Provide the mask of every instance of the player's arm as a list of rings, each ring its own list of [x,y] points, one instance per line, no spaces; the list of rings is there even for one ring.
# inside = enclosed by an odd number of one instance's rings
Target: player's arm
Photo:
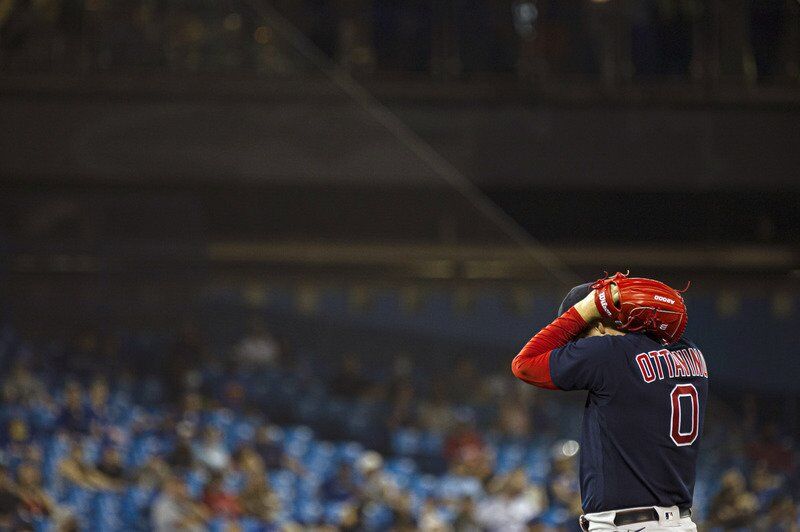
[[[512,371],[517,378],[535,386],[550,389],[559,389],[552,381],[550,370],[550,355],[553,350],[562,347],[577,338],[582,331],[590,324],[601,318],[594,300],[594,291],[591,291],[588,295],[540,331],[528,342],[514,359],[512,363]]]

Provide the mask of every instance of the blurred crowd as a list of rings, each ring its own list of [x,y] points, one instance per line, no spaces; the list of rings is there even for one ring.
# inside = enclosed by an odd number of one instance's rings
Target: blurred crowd
[[[373,356],[302,354],[276,338],[258,321],[232,345],[213,347],[190,325],[173,339],[160,343],[138,336],[102,338],[90,331],[70,341],[26,343],[7,326],[0,336],[0,359],[4,370],[0,416],[0,527],[16,530],[207,530],[576,530],[580,504],[576,463],[580,450],[576,440],[581,412],[580,394],[544,393],[515,381],[502,367],[490,372],[468,357],[443,370],[430,365],[432,361],[394,353]],[[749,396],[735,413],[712,403],[705,432],[695,502],[695,517],[706,530],[798,530],[798,480],[793,436],[762,415],[758,399]]]
[[[797,9],[793,2],[782,0],[746,1],[724,9],[711,3],[689,0],[654,0],[630,3],[577,0],[450,0],[439,2],[368,0],[278,0],[272,4],[331,58],[357,74],[425,72],[442,79],[506,73],[537,81],[589,78],[614,83],[635,79],[728,79],[740,81],[796,80],[798,60]],[[225,71],[244,70],[279,76],[311,68],[283,29],[259,3],[246,0],[203,2],[180,0],[6,0],[0,3],[0,60],[6,68],[51,69],[167,68],[173,70]]]

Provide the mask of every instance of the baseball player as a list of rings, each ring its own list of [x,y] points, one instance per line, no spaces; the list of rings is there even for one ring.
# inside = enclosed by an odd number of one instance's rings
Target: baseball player
[[[515,376],[532,385],[549,389],[588,391],[582,425],[580,471],[583,515],[579,523],[585,531],[696,531],[691,515],[697,455],[707,399],[708,373],[704,356],[697,346],[682,336],[687,320],[687,313],[681,293],[658,281],[617,275],[573,288],[562,302],[557,318],[533,337],[515,358],[511,366]]]

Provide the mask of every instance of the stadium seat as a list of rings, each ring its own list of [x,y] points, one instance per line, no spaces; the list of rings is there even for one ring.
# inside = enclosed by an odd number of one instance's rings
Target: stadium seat
[[[450,474],[446,474],[440,481],[436,490],[436,495],[441,498],[446,499],[459,499],[465,497],[477,498],[483,490],[482,484],[476,478]]]
[[[392,432],[392,449],[394,453],[403,456],[412,456],[420,453],[421,445],[421,438],[420,433],[418,430],[407,428],[400,428]]]

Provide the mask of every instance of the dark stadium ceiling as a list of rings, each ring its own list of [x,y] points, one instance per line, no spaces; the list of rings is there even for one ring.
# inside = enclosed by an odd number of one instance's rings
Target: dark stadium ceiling
[[[351,101],[324,80],[235,82],[228,80],[116,80],[112,78],[60,81],[17,77],[0,82],[0,114],[9,126],[0,133],[0,178],[8,180],[71,180],[142,182],[249,182],[428,186],[442,184],[436,172],[355,102]],[[456,92],[454,99],[415,99],[412,91],[403,98],[391,97],[391,107],[398,117],[458,169],[480,186],[607,188],[643,190],[680,189],[687,190],[800,188],[795,169],[800,167],[797,126],[800,106],[786,102],[758,105],[637,103],[624,105],[607,101],[590,103],[494,101],[481,88],[473,101]]]

